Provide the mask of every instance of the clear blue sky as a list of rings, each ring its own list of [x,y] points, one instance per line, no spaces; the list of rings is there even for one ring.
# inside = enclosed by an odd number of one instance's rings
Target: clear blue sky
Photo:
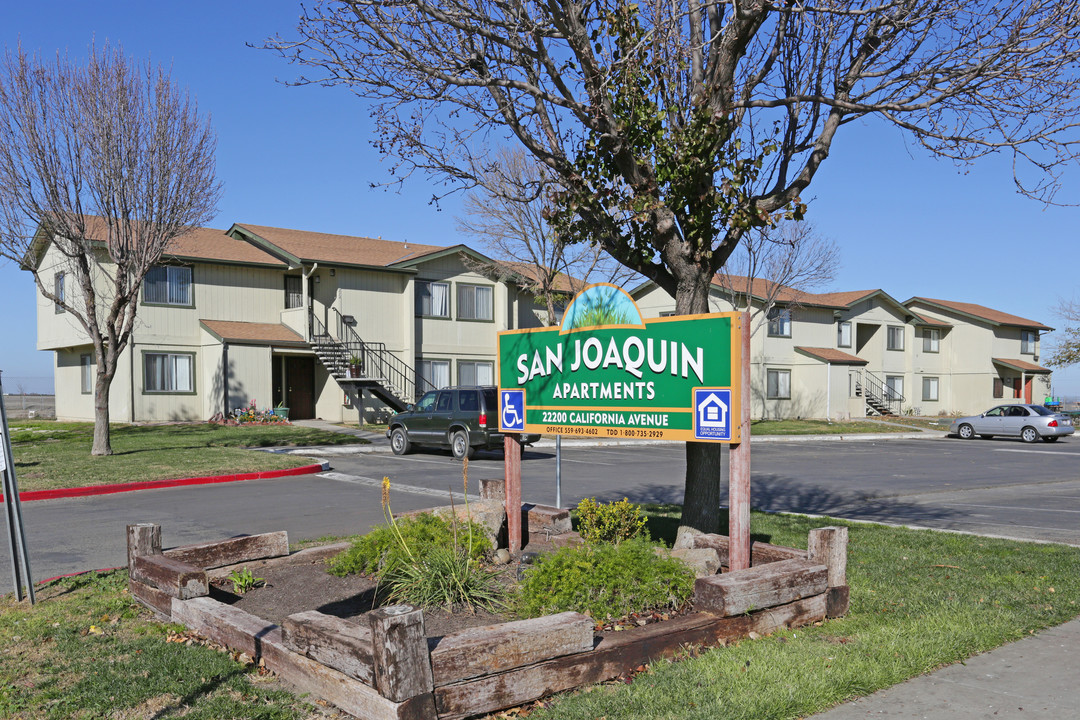
[[[98,2],[3,3],[0,7],[0,36],[7,47],[23,46],[50,55],[60,49],[82,57],[91,41],[121,43],[129,55],[171,65],[173,77],[197,98],[202,111],[210,113],[218,136],[218,172],[226,188],[214,228],[241,222],[439,244],[462,242],[454,230],[455,200],[444,201],[441,212],[429,204],[433,188],[419,178],[398,194],[368,187],[387,178],[387,166],[367,143],[372,128],[364,104],[344,89],[290,88],[277,81],[292,77],[295,70],[271,53],[245,47],[277,32],[288,37],[300,12],[296,0],[158,2],[102,0]],[[908,145],[899,131],[864,124],[842,128],[806,199],[812,199],[809,220],[840,246],[843,264],[830,291],[881,288],[900,301],[917,295],[977,303],[1060,327],[1063,321],[1053,313],[1059,297],[1080,299],[1080,243],[1076,242],[1079,208],[1048,208],[1018,196],[1013,187],[1008,158],[993,159],[961,170]],[[19,378],[32,390],[51,391],[51,354],[35,351],[34,287],[30,275],[9,264],[0,265],[0,302],[4,339],[0,347],[0,365],[8,393]],[[1080,366],[1055,373],[1055,394],[1080,397]],[[1058,199],[1080,203],[1080,173],[1074,173]]]

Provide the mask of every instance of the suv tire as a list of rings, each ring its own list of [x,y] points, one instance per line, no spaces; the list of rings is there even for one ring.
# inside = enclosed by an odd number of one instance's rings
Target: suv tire
[[[469,437],[467,432],[463,430],[456,430],[451,435],[451,447],[452,453],[455,459],[461,460],[473,457],[475,450],[469,443]]]
[[[390,443],[392,451],[395,455],[403,455],[409,453],[412,446],[407,433],[403,427],[398,426],[392,429],[390,439]]]

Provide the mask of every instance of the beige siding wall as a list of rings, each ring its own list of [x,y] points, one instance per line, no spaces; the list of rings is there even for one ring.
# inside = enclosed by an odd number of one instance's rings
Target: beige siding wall
[[[327,270],[319,270],[324,279],[317,287],[330,287],[337,283],[331,295],[323,299],[330,301],[330,307],[345,315],[352,315],[356,321],[354,329],[360,338],[368,342],[381,342],[386,344],[387,349],[400,354],[407,348],[412,322],[414,301],[411,294],[406,298],[406,292],[410,287],[411,276],[404,274],[342,268],[336,270],[336,277],[330,278]],[[336,316],[332,311],[329,315],[332,332],[336,332]],[[402,312],[406,305],[408,310],[407,315]]]
[[[42,295],[35,285],[37,324],[37,350],[52,350],[83,345],[90,342],[89,337],[81,325],[72,314],[65,312],[57,312],[53,302]],[[44,285],[52,290],[55,275],[60,272],[65,272],[65,293],[67,302],[75,305],[79,308],[83,307],[81,291],[77,287],[74,275],[66,264],[66,258],[51,244],[39,268],[38,274]]]

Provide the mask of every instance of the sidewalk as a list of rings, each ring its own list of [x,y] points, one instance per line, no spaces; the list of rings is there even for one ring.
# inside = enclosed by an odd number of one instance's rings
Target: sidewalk
[[[839,706],[831,710],[812,716],[815,720],[864,720],[868,718],[951,720],[995,719],[1058,720],[1080,716],[1080,618],[1007,645]]]

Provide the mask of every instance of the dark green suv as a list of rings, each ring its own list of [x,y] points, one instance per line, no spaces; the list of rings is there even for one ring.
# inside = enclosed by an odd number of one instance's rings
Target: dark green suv
[[[390,440],[392,451],[397,455],[408,453],[413,445],[449,448],[457,460],[472,456],[476,450],[502,448],[504,435],[498,431],[498,411],[497,388],[493,386],[463,386],[445,388],[425,393],[416,404],[390,418],[386,435]],[[541,436],[534,434],[517,434],[518,441],[525,446],[534,442]]]

